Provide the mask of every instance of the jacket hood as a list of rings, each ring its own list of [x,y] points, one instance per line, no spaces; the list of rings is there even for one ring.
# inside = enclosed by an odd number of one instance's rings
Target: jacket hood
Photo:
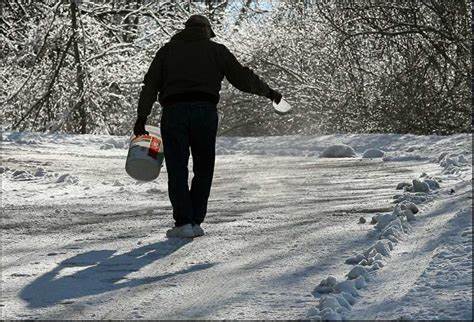
[[[187,41],[185,42],[203,40],[208,39],[208,41],[211,37],[205,28],[199,27],[188,27],[180,31],[173,36],[172,35],[171,41]]]

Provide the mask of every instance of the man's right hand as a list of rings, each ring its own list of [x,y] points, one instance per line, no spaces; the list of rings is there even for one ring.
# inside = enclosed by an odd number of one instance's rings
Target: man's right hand
[[[149,133],[149,132],[145,130],[146,118],[137,118],[133,131],[135,136],[146,135],[150,134]]]
[[[282,98],[282,94],[279,93],[279,92],[272,89],[270,89],[270,91],[268,95],[267,94],[267,98],[271,99],[271,100],[277,104],[279,104]]]

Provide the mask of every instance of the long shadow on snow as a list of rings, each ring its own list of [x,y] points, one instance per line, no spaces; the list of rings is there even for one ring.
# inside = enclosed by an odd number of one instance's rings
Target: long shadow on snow
[[[63,261],[51,271],[39,277],[22,289],[19,296],[28,303],[28,307],[32,308],[52,306],[64,300],[99,294],[123,288],[130,288],[166,279],[175,276],[209,268],[214,264],[199,264],[174,273],[169,273],[157,276],[134,279],[128,279],[126,275],[139,270],[148,264],[165,257],[178,250],[191,241],[185,240],[166,240],[138,248],[122,254],[114,255],[115,250],[103,250],[91,251],[76,255]],[[76,269],[74,273],[67,276],[63,269]],[[76,270],[83,267],[88,267],[78,271]]]

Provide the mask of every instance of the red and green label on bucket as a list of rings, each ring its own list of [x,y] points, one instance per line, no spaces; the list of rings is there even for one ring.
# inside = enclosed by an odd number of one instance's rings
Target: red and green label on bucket
[[[132,139],[132,144],[135,144],[141,142],[148,142],[149,145],[148,150],[148,155],[155,159],[157,158],[158,154],[158,153],[162,152],[161,146],[162,144],[161,139],[158,138],[154,136],[146,135],[142,135],[136,137]]]

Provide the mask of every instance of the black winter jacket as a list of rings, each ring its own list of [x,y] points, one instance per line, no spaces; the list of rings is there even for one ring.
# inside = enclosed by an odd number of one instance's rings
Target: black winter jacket
[[[224,45],[211,41],[205,31],[200,28],[186,28],[172,37],[170,41],[159,49],[146,74],[140,95],[137,112],[139,118],[146,118],[149,114],[159,91],[159,102],[163,107],[177,102],[188,101],[207,101],[218,104],[219,99],[219,93],[224,75],[230,83],[238,89],[245,92],[270,97],[270,87],[247,67],[243,67],[234,56]]]

